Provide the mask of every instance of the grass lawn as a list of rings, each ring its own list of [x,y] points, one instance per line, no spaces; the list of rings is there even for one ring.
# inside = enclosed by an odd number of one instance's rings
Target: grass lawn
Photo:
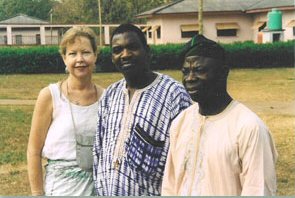
[[[286,196],[295,195],[295,133],[294,135],[295,123],[294,114],[290,113],[288,108],[282,108],[287,104],[295,100],[294,83],[295,82],[294,69],[290,68],[282,68],[280,69],[235,69],[230,72],[228,83],[228,87],[229,91],[234,98],[246,104],[258,114],[269,127],[274,138],[279,155],[277,166],[277,176],[278,190],[277,195],[282,196]],[[26,167],[26,149],[29,132],[33,106],[27,105],[19,106],[21,105],[0,105],[0,195],[30,195]],[[0,75],[0,99],[36,99],[37,95],[41,88],[66,77],[64,74],[49,74],[45,75]],[[117,73],[100,73],[93,76],[94,81],[104,87],[122,78],[121,74]],[[180,71],[161,71],[180,81],[181,81],[181,75]]]

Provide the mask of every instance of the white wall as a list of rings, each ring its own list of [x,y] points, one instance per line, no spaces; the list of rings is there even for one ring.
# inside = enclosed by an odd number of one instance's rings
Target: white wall
[[[186,16],[184,15],[180,17],[179,16],[161,17],[154,17],[153,19],[149,19],[147,23],[149,24],[147,25],[161,25],[161,39],[157,40],[157,44],[176,43],[183,43],[188,41],[190,39],[182,38],[181,37],[181,32],[180,25],[185,24],[196,24],[197,20],[196,15],[194,16]]]
[[[288,24],[293,20],[295,20],[295,11],[293,10],[289,10],[285,11],[282,11],[282,29],[284,30],[283,33],[283,39],[284,41],[291,40],[295,39],[295,37],[293,34],[293,27],[287,27]],[[259,13],[254,15],[254,19],[253,24],[256,24],[256,22],[261,21],[267,21],[267,12],[263,12],[265,13]],[[253,37],[254,42],[257,42],[258,33],[258,29],[253,29],[253,33],[254,37]]]
[[[285,28],[284,35],[284,39],[285,41],[290,40],[291,40],[295,39],[295,36],[293,34],[293,27],[287,27],[288,23],[289,23],[293,20],[295,20],[295,11],[293,10],[289,10],[291,11],[286,11],[282,12],[282,25],[284,30]]]
[[[252,27],[252,17],[244,14],[216,14],[214,15],[205,15],[204,18],[204,30],[203,34],[207,37],[215,41],[223,43],[230,43],[238,41],[242,41],[253,40]],[[236,23],[239,25],[239,29],[237,31],[237,35],[235,36],[217,36],[216,23]]]
[[[213,15],[203,15],[203,34],[210,39],[224,43],[228,43],[236,41],[244,41],[253,39],[252,31],[252,17],[247,16],[240,14],[232,14],[228,15],[220,14]],[[170,16],[154,17],[148,20],[148,25],[161,25],[161,39],[157,39],[157,44],[164,43],[162,44],[169,43],[182,43],[187,42],[190,38],[181,38],[181,30],[180,26],[186,24],[197,24],[198,20],[197,15],[173,15],[175,16]],[[216,23],[231,23],[233,22],[239,24],[240,28],[237,32],[237,36],[223,37],[217,36]]]
[[[257,43],[258,32],[258,28],[254,28],[255,24],[259,21],[267,21],[267,12],[262,13],[252,14],[239,13],[213,14],[205,14],[203,17],[203,34],[210,39],[218,42],[225,43],[231,43],[237,41],[244,41],[251,40]],[[183,15],[157,16],[148,19],[147,24],[152,26],[157,25],[161,25],[161,39],[155,39],[155,44],[178,43],[183,43],[187,42],[190,38],[181,38],[181,31],[180,26],[186,24],[198,24],[198,18],[196,14],[194,16],[193,14],[189,15]],[[224,37],[217,36],[216,23],[237,23],[240,27],[237,31],[237,36],[222,36]],[[284,30],[284,40],[295,39],[292,27],[287,27],[287,25],[291,20],[295,20],[295,10],[289,11],[283,11],[282,24]],[[152,44],[154,39],[148,39],[148,43]]]

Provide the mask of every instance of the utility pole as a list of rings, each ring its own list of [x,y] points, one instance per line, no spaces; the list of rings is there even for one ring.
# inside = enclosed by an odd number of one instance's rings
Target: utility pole
[[[202,35],[203,35],[203,0],[199,0],[198,3],[198,18],[199,30],[199,34]]]
[[[50,22],[51,24],[50,29],[50,33],[51,37],[50,35],[51,43],[52,46],[52,30],[53,16],[53,9],[52,9],[49,11],[50,15]]]
[[[99,22],[99,43],[100,49],[102,46],[102,24],[101,11],[102,13],[101,4],[101,0],[98,0],[98,8]]]

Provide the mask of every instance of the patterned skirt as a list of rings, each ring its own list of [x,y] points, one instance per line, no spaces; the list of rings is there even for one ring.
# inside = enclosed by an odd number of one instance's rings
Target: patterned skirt
[[[95,194],[93,176],[92,170],[91,172],[85,171],[80,168],[75,160],[71,161],[59,160],[48,160],[48,162],[45,166],[46,171],[44,189],[45,187],[45,195],[48,196],[94,196]]]

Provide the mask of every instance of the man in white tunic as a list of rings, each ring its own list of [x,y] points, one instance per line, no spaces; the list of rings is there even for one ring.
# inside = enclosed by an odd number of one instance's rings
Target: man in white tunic
[[[213,196],[228,196],[245,195],[249,196],[270,195],[275,195],[276,191],[276,180],[275,163],[277,159],[277,152],[269,130],[260,118],[253,112],[244,105],[232,98],[227,91],[226,87],[229,70],[225,63],[225,53],[223,48],[215,42],[208,39],[201,35],[197,35],[185,46],[184,55],[184,63],[182,68],[183,76],[183,83],[192,98],[196,103],[178,115],[172,123],[170,130],[170,147],[166,164],[162,188],[162,195],[179,195],[188,196],[192,195]]]

